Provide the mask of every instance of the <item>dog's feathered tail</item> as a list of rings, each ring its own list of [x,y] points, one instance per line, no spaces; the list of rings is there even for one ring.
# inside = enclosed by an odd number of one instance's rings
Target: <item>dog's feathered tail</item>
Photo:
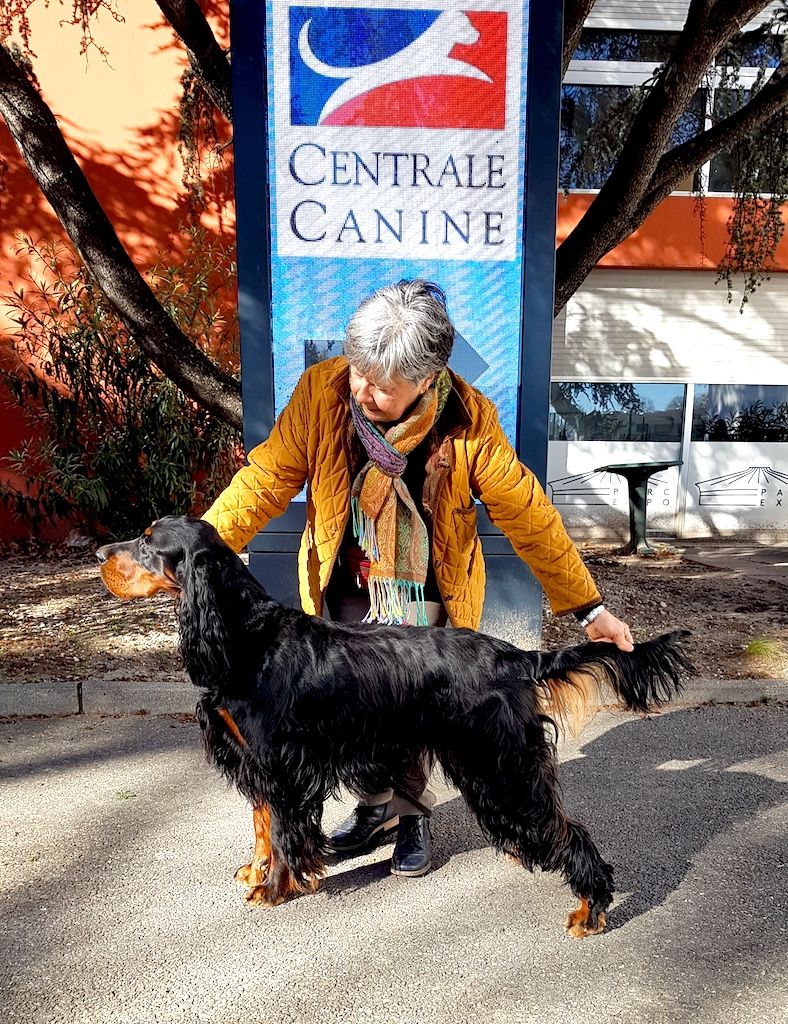
[[[561,651],[540,654],[535,678],[543,691],[541,710],[562,728],[577,736],[603,703],[605,690],[612,690],[620,704],[626,709],[643,712],[666,703],[681,692],[683,679],[693,668],[681,644],[690,631],[680,630],[635,645],[633,652],[623,652],[610,642],[591,642]]]

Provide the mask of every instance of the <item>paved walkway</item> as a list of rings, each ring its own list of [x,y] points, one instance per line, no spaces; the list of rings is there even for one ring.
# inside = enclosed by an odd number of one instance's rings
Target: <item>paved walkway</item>
[[[80,685],[6,684],[0,688],[0,1018],[4,1024],[516,1024],[582,1024],[597,1019],[626,1024],[775,1024],[788,1014],[788,905],[785,855],[788,819],[788,680],[693,680],[671,711],[645,718],[617,713],[599,714],[579,740],[562,744],[562,781],[569,811],[585,823],[616,869],[617,893],[606,934],[579,943],[563,936],[561,923],[574,901],[554,874],[528,874],[493,854],[456,792],[437,782],[434,870],[420,880],[397,879],[388,874],[389,844],[355,859],[333,862],[320,892],[272,910],[247,907],[231,876],[248,857],[252,838],[249,808],[205,763],[195,722],[193,686],[92,682]],[[787,549],[692,544],[685,555],[719,567],[786,580]],[[345,816],[351,803],[329,801],[323,821],[328,830]]]
[[[726,542],[712,542],[704,540],[678,542],[674,547],[687,559],[706,565],[739,573],[753,578],[769,580],[788,587],[788,546],[782,545],[747,544]]]
[[[599,715],[578,742],[563,746],[562,778],[568,810],[587,824],[603,852],[616,866],[618,892],[606,934],[581,942],[563,936],[562,918],[575,902],[554,874],[529,874],[492,852],[455,792],[441,786],[434,818],[435,870],[420,880],[399,879],[388,874],[389,844],[356,859],[334,862],[320,892],[274,909],[249,908],[231,876],[251,850],[251,815],[243,800],[207,767],[194,722],[164,715],[30,719],[0,725],[0,772],[3,778],[0,831],[0,999],[2,1024],[478,1024],[585,1024],[589,1019],[634,1024],[772,1024],[784,1020],[788,1001],[788,942],[785,853],[788,830],[788,709],[781,705],[681,707],[653,718]],[[325,828],[340,821],[351,805],[331,801],[325,809]]]

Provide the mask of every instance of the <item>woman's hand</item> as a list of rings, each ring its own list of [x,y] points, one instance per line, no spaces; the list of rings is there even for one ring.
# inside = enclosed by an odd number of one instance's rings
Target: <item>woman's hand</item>
[[[629,652],[633,650],[632,634],[628,625],[608,611],[604,609],[585,629],[586,634],[591,641],[605,641],[614,643],[620,650]]]

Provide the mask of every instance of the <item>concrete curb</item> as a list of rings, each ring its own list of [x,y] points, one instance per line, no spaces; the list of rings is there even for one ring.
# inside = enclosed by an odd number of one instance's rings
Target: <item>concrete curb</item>
[[[199,693],[191,683],[162,683],[86,680],[81,683],[14,683],[0,684],[0,717],[37,715],[52,716],[83,712],[87,714],[133,714],[143,711],[152,714],[194,713]]]
[[[54,716],[79,713],[80,709],[86,714],[110,714],[131,715],[142,711],[150,715],[193,713],[200,692],[188,682],[176,683],[124,682],[99,680],[86,680],[81,683],[0,683],[0,717]],[[788,679],[744,679],[734,680],[693,678],[687,682],[684,692],[670,704],[670,708],[687,708],[713,704],[748,704],[754,702],[788,701]]]
[[[754,701],[788,701],[788,679],[740,679],[734,680],[694,678],[687,681],[684,691],[675,701],[671,702],[671,707],[695,707],[711,703],[750,703]]]

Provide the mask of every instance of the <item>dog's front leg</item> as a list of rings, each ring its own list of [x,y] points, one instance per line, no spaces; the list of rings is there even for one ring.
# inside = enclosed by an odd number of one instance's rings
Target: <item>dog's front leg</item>
[[[235,874],[235,880],[250,888],[258,887],[265,881],[271,860],[270,819],[270,810],[267,804],[260,804],[253,807],[253,821],[255,837],[255,843],[251,862],[240,867]]]
[[[276,906],[298,895],[315,892],[325,872],[323,856],[325,840],[319,823],[321,806],[302,808],[294,813],[292,809],[281,811],[269,808],[269,852],[267,870],[261,883],[251,886],[246,896],[247,901],[253,904]]]

